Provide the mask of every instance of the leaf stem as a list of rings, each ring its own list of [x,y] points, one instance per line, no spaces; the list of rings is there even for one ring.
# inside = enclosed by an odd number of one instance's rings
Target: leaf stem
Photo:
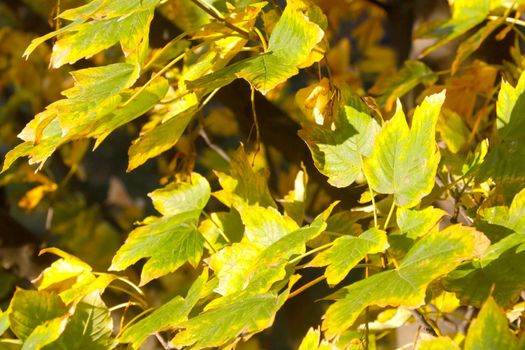
[[[383,230],[386,230],[388,227],[388,225],[392,216],[395,206],[395,200],[393,197],[393,201],[389,212],[385,222],[384,225]]]
[[[139,303],[130,301],[124,303],[118,304],[110,308],[109,309],[110,312],[112,312],[119,309],[130,306],[134,305],[137,306],[141,307],[143,306]]]
[[[166,44],[163,48],[156,52],[150,60],[150,61],[145,64],[143,68],[143,70],[148,70],[151,65],[169,48],[173,46],[173,45],[177,43],[188,35],[188,33],[184,32],[183,33],[179,35]]]
[[[300,287],[299,288],[288,295],[287,300],[292,298],[296,296],[305,290],[326,279],[326,276],[323,275],[311,281]]]
[[[508,23],[515,24],[519,26],[525,27],[525,21],[509,17],[505,17],[505,21]],[[487,19],[494,21],[498,20],[502,17],[498,16],[488,16]]]
[[[326,249],[330,247],[335,243],[333,242],[331,242],[326,244],[311,250],[307,252],[296,257],[288,262],[288,264],[292,264],[297,262],[308,256],[313,254],[319,251]]]
[[[156,73],[142,86],[125,102],[121,105],[121,108],[126,106],[141,93],[145,90],[148,85],[158,77],[164,73],[169,69],[175,64],[184,58],[186,54],[186,51],[178,56]]]

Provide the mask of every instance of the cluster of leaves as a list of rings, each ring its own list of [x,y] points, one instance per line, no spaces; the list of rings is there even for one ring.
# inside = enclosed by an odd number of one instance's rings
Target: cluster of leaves
[[[44,174],[49,159],[59,149],[70,176],[82,176],[81,163],[91,138],[95,148],[118,129],[149,115],[128,151],[130,172],[155,157],[163,167],[163,187],[148,194],[158,215],[145,218],[133,229],[122,221],[119,227],[132,230],[120,247],[111,228],[92,211],[78,213],[70,203],[48,202],[59,214],[76,220],[52,224],[52,234],[80,231],[78,247],[94,236],[90,249],[105,249],[116,244],[107,272],[96,272],[79,251],[58,240],[63,249],[45,248],[41,252],[59,256],[34,282],[35,290],[17,288],[4,311],[0,310],[0,345],[16,349],[111,349],[121,345],[138,350],[151,335],[165,348],[231,348],[270,327],[285,302],[324,280],[334,293],[325,296],[324,314],[297,345],[303,350],[376,348],[384,337],[413,322],[420,327],[413,345],[419,349],[525,349],[523,333],[525,274],[525,79],[520,16],[524,1],[454,0],[451,18],[441,23],[424,23],[418,35],[435,38],[435,43],[423,50],[422,57],[463,35],[450,69],[436,72],[421,60],[408,61],[394,74],[394,56],[389,64],[377,65],[385,57],[380,24],[387,14],[376,3],[350,1],[351,15],[365,18],[352,39],[336,41],[334,30],[342,19],[331,11],[338,8],[305,0],[288,0],[285,7],[257,1],[145,0],[94,0],[59,13],[57,20],[68,24],[32,41],[24,53],[26,57],[53,38],[50,65],[55,69],[84,60],[107,63],[70,72],[72,85],[30,121],[18,135],[23,141],[4,156],[2,184],[22,181],[38,183],[19,202],[28,210],[63,188]],[[306,168],[287,164],[261,136],[259,122],[272,116],[256,113],[259,92],[302,126],[299,135],[310,150],[314,165],[325,178],[310,181]],[[208,137],[240,136],[231,112],[215,96],[239,78],[250,85],[254,131],[248,136],[247,145],[223,149]],[[147,295],[148,286],[190,266],[194,277],[184,297],[176,292],[155,309]],[[495,31],[499,40],[515,35],[509,59],[498,66],[471,57]],[[159,49],[150,49],[150,25],[157,11],[171,19],[183,32]],[[290,168],[284,192],[271,187],[266,168],[274,159]],[[357,192],[357,201],[338,204],[327,190]],[[175,147],[187,155],[182,165],[163,162],[163,155]],[[366,54],[348,66],[350,44]],[[107,297],[113,290],[129,298],[108,308],[117,299]],[[197,156],[195,141],[200,135],[206,142],[205,150]],[[364,95],[369,75],[376,83],[367,91],[377,99]],[[25,156],[43,175],[17,160]],[[317,271],[320,276],[307,282],[309,271]],[[138,284],[134,282],[136,268],[141,270]]]

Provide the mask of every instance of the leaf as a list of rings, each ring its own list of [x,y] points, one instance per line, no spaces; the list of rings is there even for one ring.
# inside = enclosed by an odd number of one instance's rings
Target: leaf
[[[371,228],[356,237],[352,236],[344,236],[336,239],[330,248],[318,254],[309,264],[309,266],[316,267],[327,266],[326,270],[324,274],[327,278],[328,284],[333,286],[343,280],[353,267],[369,254],[383,252],[388,246],[386,232],[375,228]]]
[[[298,73],[298,67],[304,68],[305,64],[309,62],[309,57],[312,51],[325,35],[323,29],[309,18],[298,5],[301,1],[290,1],[273,30],[268,43],[268,48],[265,53],[240,61],[214,73],[208,75],[198,80],[194,80],[190,86],[209,86],[206,88],[212,90],[228,84],[236,78],[244,78],[255,88],[264,94]]]
[[[463,264],[446,276],[443,282],[444,286],[447,290],[455,292],[458,298],[464,303],[479,307],[490,295],[502,306],[509,306],[518,298],[520,293],[525,287],[525,266],[521,263],[525,257],[525,233],[514,233],[491,245],[479,259]]]
[[[175,146],[190,121],[195,113],[195,109],[191,109],[175,117],[170,119],[164,123],[157,126],[134,141],[128,151],[129,159],[128,172],[143,164],[148,160]]]
[[[308,332],[304,338],[303,339],[298,349],[299,350],[317,350],[318,348],[319,343],[320,339],[320,333],[319,329],[309,328]]]
[[[140,7],[137,1],[130,2],[125,6],[118,6],[126,1],[116,1],[116,6],[90,7],[94,4],[79,7],[79,11],[70,10],[61,16],[74,21],[65,27],[34,40],[23,55],[27,57],[39,44],[53,36],[59,35],[53,47],[53,52],[51,58],[51,64],[54,68],[58,68],[67,63],[72,64],[83,58],[88,58],[103,50],[108,48],[119,42],[121,46],[125,56],[137,56],[132,61],[141,62],[148,44],[149,25],[153,17],[153,10],[158,1],[147,1],[148,7]],[[89,18],[93,20],[86,22]],[[90,11],[85,11],[88,7]]]
[[[37,326],[25,340],[21,350],[38,350],[47,345],[55,341],[63,332],[65,328],[68,321],[70,315],[66,313],[66,315],[49,320]]]
[[[503,81],[498,95],[497,106],[497,119],[496,124],[500,138],[505,141],[522,141],[525,136],[524,127],[525,129],[525,117],[523,116],[525,111],[525,73],[522,73],[515,88],[507,82]]]
[[[70,73],[75,81],[75,86],[63,92],[67,99],[59,100],[47,106],[46,110],[40,113],[30,122],[26,126],[18,136],[25,142],[17,146],[6,155],[2,171],[7,170],[16,159],[23,156],[29,156],[29,164],[42,163],[62,144],[73,139],[88,136],[94,122],[114,110],[120,101],[119,93],[124,89],[132,85],[138,77],[135,65],[123,63],[117,63],[101,67],[83,69]]]
[[[323,126],[311,124],[304,127],[299,133],[310,149],[316,166],[320,172],[327,176],[330,184],[336,187],[346,187],[353,183],[361,172],[362,164],[361,156],[370,156],[376,135],[380,128],[377,122],[371,116],[371,110],[363,103],[359,97],[353,94],[346,87],[342,89],[342,96],[334,113],[335,130],[330,126]]]
[[[10,327],[14,334],[21,340],[26,340],[36,328],[46,322],[65,315],[67,310],[64,304],[57,294],[43,291],[40,292],[27,290],[17,289],[12,299],[8,310]],[[52,325],[57,327],[57,324]]]
[[[394,105],[396,99],[400,98],[420,84],[431,85],[438,80],[438,76],[426,65],[420,61],[405,61],[402,69],[395,74],[389,74],[385,76],[385,78],[379,80],[369,91],[372,94],[379,96],[376,101],[385,107],[386,111],[390,111]]]
[[[325,221],[334,206],[331,206],[320,215],[308,226],[296,229],[292,226],[288,228],[271,223],[262,229],[271,232],[274,226],[281,230],[281,237],[277,237],[272,241],[265,240],[253,242],[247,236],[240,242],[224,248],[209,258],[209,264],[219,279],[219,286],[214,290],[222,295],[234,295],[242,291],[252,294],[267,292],[274,283],[283,279],[286,275],[285,267],[293,255],[304,253],[306,242],[320,234],[326,226]],[[249,206],[246,210],[246,215],[261,216],[258,212],[253,212]],[[256,231],[262,227],[254,227]]]
[[[424,34],[424,36],[438,38],[438,42],[428,47],[422,52],[421,56],[425,56],[439,47],[449,42],[463,34],[483,21],[489,13],[490,9],[490,0],[455,0],[452,17],[446,22]]]
[[[490,224],[502,226],[516,232],[525,233],[525,188],[515,195],[510,207],[500,206],[485,208],[480,210],[480,216]]]
[[[436,126],[437,129],[441,135],[442,139],[452,153],[458,153],[467,142],[470,135],[470,131],[464,122],[460,115],[451,110],[446,109],[442,109],[441,113]]]
[[[422,197],[429,193],[432,189],[434,184],[434,178],[440,158],[435,141],[435,128],[441,106],[445,98],[445,91],[441,93],[426,97],[421,105],[416,108],[412,122],[412,128],[409,130],[401,105],[398,103],[397,109],[392,119],[387,122],[376,138],[371,157],[366,159],[364,165],[364,172],[371,187],[378,193],[393,193],[396,206],[409,208],[418,204]]]
[[[171,340],[170,345],[178,347],[189,346],[193,349],[200,349],[210,347],[218,347],[222,345],[231,343],[236,337],[240,336],[247,337],[254,333],[259,332],[272,325],[275,314],[281,305],[279,297],[274,294],[257,294],[259,295],[246,296],[238,298],[232,297],[222,303],[218,307],[211,309],[207,309],[200,314],[180,324],[183,329]]]
[[[0,308],[0,336],[2,336],[7,329],[8,329],[10,325],[9,322],[9,313],[7,312],[3,312]]]
[[[242,145],[234,154],[231,160],[229,174],[216,172],[223,190],[215,192],[214,196],[227,206],[241,207],[243,204],[252,205],[258,205],[262,207],[277,207],[269,191],[267,183],[267,178],[262,170],[255,171],[251,165]]]
[[[362,311],[369,305],[415,307],[423,303],[427,286],[435,279],[451,271],[463,261],[473,257],[476,247],[483,236],[478,232],[470,228],[457,225],[449,227],[442,231],[429,234],[416,243],[396,269],[382,272],[343,288],[345,296],[330,306],[324,316],[322,327],[326,334],[331,338],[341,334],[352,325]]]
[[[113,329],[113,321],[110,312],[100,297],[99,292],[94,292],[84,297],[76,306],[74,314],[71,316],[63,332],[60,336],[58,340],[46,347],[46,350],[59,350],[63,349],[74,350],[81,350],[85,349],[96,350],[102,350],[111,349],[118,344],[112,337]]]
[[[162,210],[171,210],[162,217],[149,217],[143,223],[144,225],[132,231],[124,244],[117,252],[113,259],[110,270],[121,271],[143,258],[150,258],[144,265],[141,276],[141,285],[175,270],[187,261],[194,266],[198,264],[202,255],[204,240],[197,227],[199,217],[209,198],[210,190],[207,180],[196,172],[191,174],[191,183],[181,183],[173,184],[162,190],[151,194],[156,207]],[[186,196],[192,197],[192,203],[175,203],[174,200]]]
[[[396,211],[397,223],[401,233],[412,239],[420,237],[430,232],[430,231],[446,213],[442,210],[431,206],[422,210],[415,210],[400,208]]]
[[[449,338],[445,337],[437,337],[439,338],[419,340],[417,350],[460,350],[460,348],[454,341]]]
[[[125,329],[118,340],[123,343],[131,343],[133,349],[138,349],[148,336],[154,333],[174,328],[180,323],[186,320],[191,310],[202,296],[203,289],[208,278],[208,273],[206,269],[193,284],[185,298],[177,296],[161,306],[149,315],[136,323]]]
[[[517,349],[517,340],[508,328],[508,323],[504,313],[497,305],[493,298],[489,298],[482,307],[476,319],[470,325],[465,342],[465,350],[501,349]]]

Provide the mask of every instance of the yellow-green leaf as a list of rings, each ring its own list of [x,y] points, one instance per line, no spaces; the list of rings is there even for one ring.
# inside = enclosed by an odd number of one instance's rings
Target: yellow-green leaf
[[[341,334],[352,325],[362,311],[369,305],[414,307],[420,305],[424,300],[426,288],[433,280],[451,271],[463,261],[472,258],[479,242],[483,237],[480,233],[471,228],[458,225],[449,227],[441,232],[432,233],[424,237],[414,245],[400,264],[397,269],[381,272],[342,289],[344,296],[329,307],[323,318],[323,331],[331,338]]]
[[[418,204],[422,197],[429,193],[433,189],[435,175],[440,158],[435,139],[435,129],[440,110],[445,98],[445,91],[428,97],[416,108],[412,121],[412,126],[409,130],[400,102],[392,119],[387,122],[376,138],[371,157],[366,159],[364,165],[365,174],[370,185],[376,192],[393,194],[397,206],[409,208]]]
[[[376,228],[372,228],[357,236],[345,236],[338,238],[333,242],[333,246],[317,255],[309,264],[309,266],[316,267],[327,266],[325,273],[327,281],[330,285],[334,285],[343,280],[353,267],[368,254],[378,253],[384,251],[388,246],[386,232]]]
[[[517,340],[508,327],[508,323],[505,314],[496,303],[493,298],[489,297],[482,307],[477,317],[470,325],[465,342],[465,350],[505,349],[510,350],[517,349]]]
[[[199,262],[203,251],[204,239],[197,228],[199,216],[210,196],[210,189],[207,180],[199,174],[192,173],[190,183],[178,183],[169,185],[166,189],[151,194],[157,208],[164,210],[169,209],[164,217],[149,217],[143,223],[144,225],[132,231],[124,244],[117,252],[113,259],[110,269],[119,271],[124,269],[143,258],[150,258],[144,265],[141,276],[141,286],[153,279],[174,271],[187,261],[195,267]],[[186,196],[192,196],[192,204],[181,202],[177,203],[173,200]]]

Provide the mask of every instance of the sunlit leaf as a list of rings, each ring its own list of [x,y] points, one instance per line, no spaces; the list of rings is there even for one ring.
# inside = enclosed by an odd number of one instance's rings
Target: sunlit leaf
[[[325,273],[327,281],[330,285],[334,285],[340,282],[350,271],[356,265],[368,254],[378,253],[384,251],[388,246],[386,232],[375,228],[371,228],[358,236],[343,236],[335,240],[333,246],[317,255],[308,265],[315,267],[327,266]]]
[[[114,256],[110,270],[122,270],[143,258],[150,258],[144,265],[141,276],[142,285],[153,279],[174,271],[187,261],[194,266],[198,264],[202,255],[204,240],[197,228],[198,220],[202,210],[207,202],[210,194],[210,189],[206,179],[193,172],[190,183],[179,183],[170,185],[165,189],[151,194],[157,208],[164,210],[171,209],[162,217],[150,217],[145,220],[142,226],[132,231],[124,244]],[[191,194],[193,204],[173,202],[173,198],[177,199]]]
[[[48,320],[38,325],[25,340],[21,350],[38,350],[47,345],[53,342],[61,336],[64,331],[70,315],[66,313],[66,315]]]
[[[438,221],[446,214],[443,210],[432,207],[429,207],[422,210],[415,210],[399,208],[396,213],[397,221],[401,233],[405,235],[409,238],[414,239],[429,233],[431,229],[435,227]]]
[[[281,303],[279,297],[274,294],[260,294],[238,298],[232,297],[216,308],[205,310],[200,314],[179,325],[184,329],[177,334],[170,344],[177,347],[190,346],[195,349],[200,349],[210,347],[216,347],[230,343],[238,336],[247,336],[271,326],[276,312],[279,308]]]
[[[419,340],[417,349],[420,350],[460,350],[460,348],[452,339],[445,337],[437,337],[439,338],[429,339]]]
[[[465,350],[503,349],[508,349],[510,350],[517,349],[517,340],[508,328],[508,323],[504,312],[497,305],[493,298],[489,298],[482,307],[476,319],[470,325],[465,342]]]
[[[371,110],[363,103],[359,97],[351,93],[348,88],[343,88],[341,100],[337,104],[334,113],[334,123],[335,129],[328,125],[324,126],[312,124],[306,126],[300,131],[300,135],[309,146],[316,166],[324,175],[328,176],[328,182],[335,187],[346,187],[353,183],[361,172],[362,166],[362,157],[371,155],[375,137],[380,128],[375,119],[371,117]]]
[[[0,309],[0,337],[9,327],[9,316],[8,312],[5,312]]]
[[[490,224],[495,225],[502,226],[515,232],[525,233],[525,188],[514,197],[510,207],[503,206],[499,206],[484,208],[480,210],[480,216]]]
[[[344,296],[329,307],[324,316],[323,328],[329,337],[335,337],[350,327],[365,308],[370,305],[391,306],[407,306],[414,307],[420,305],[424,300],[426,288],[433,280],[451,271],[463,261],[472,258],[476,248],[483,236],[478,232],[470,228],[458,225],[453,225],[442,231],[429,234],[416,243],[396,269],[382,272],[343,288]]]
[[[207,269],[193,284],[185,298],[177,296],[161,306],[148,316],[127,328],[125,330],[119,338],[119,342],[130,343],[134,349],[138,349],[141,344],[145,341],[147,337],[154,333],[176,327],[177,325],[186,320],[188,315],[201,296],[204,286],[208,278]]]
[[[445,92],[426,97],[422,104],[416,108],[412,121],[412,126],[409,130],[400,102],[393,118],[386,123],[376,138],[371,157],[366,159],[364,165],[365,173],[371,187],[379,193],[390,193],[394,195],[395,202],[398,206],[408,208],[415,206],[426,194],[430,193],[434,184],[434,178],[440,158],[435,141],[435,128],[441,107],[445,98]]]

